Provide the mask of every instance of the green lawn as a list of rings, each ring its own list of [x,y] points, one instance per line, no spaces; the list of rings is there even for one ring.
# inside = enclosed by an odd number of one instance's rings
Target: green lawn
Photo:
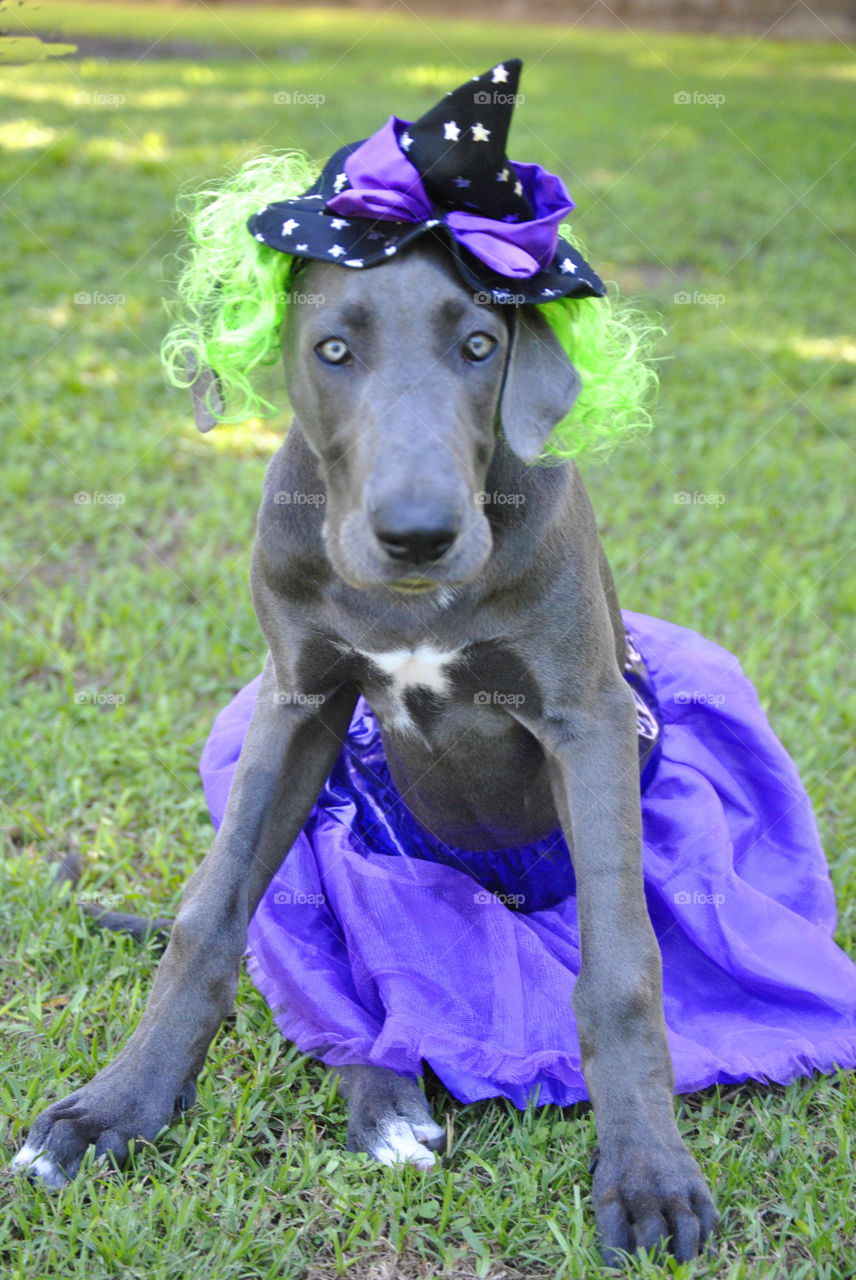
[[[852,493],[855,392],[854,57],[842,46],[449,22],[355,11],[44,6],[38,21],[68,33],[210,43],[210,55],[167,47],[165,57],[56,59],[2,70],[0,136],[2,245],[2,531],[4,691],[0,823],[3,845],[0,1131],[10,1156],[36,1110],[88,1078],[123,1040],[143,1006],[157,951],[94,932],[51,884],[50,858],[77,846],[86,858],[86,890],[124,894],[126,909],[169,913],[211,836],[195,765],[215,711],[259,669],[263,654],[248,591],[249,547],[264,468],[287,419],[195,435],[184,396],[165,387],[158,363],[176,191],[264,148],[298,146],[322,160],[341,142],[367,136],[392,112],[413,118],[468,75],[517,52],[527,61],[510,154],[558,169],[578,203],[577,227],[599,272],[663,319],[662,386],[655,432],[586,473],[624,605],[695,627],[738,654],[811,791],[840,901],[839,943],[856,953],[854,842]],[[234,1017],[216,1039],[194,1111],[138,1156],[126,1177],[75,1183],[57,1198],[4,1178],[0,1230],[6,1273],[16,1277],[335,1277],[578,1277],[596,1274],[587,1165],[594,1139],[591,1117],[547,1110],[521,1115],[500,1101],[463,1109],[436,1087],[435,1109],[449,1124],[451,1153],[433,1174],[375,1169],[344,1153],[345,1113],[330,1076],[280,1041],[261,999],[243,977]],[[853,1178],[856,1088],[847,1078],[709,1092],[681,1101],[681,1126],[711,1178],[724,1218],[717,1260],[672,1270],[677,1276],[836,1278],[856,1273]],[[274,92],[326,100],[275,105]],[[644,1260],[631,1273],[662,1274]]]

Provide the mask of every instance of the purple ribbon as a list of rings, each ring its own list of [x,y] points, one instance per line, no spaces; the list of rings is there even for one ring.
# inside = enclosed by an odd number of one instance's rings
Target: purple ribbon
[[[448,211],[434,206],[424,188],[419,173],[400,148],[399,137],[409,124],[392,116],[384,126],[347,157],[343,166],[351,187],[328,200],[326,210],[341,217],[362,217],[419,223],[434,220],[445,225],[459,243],[497,273],[510,277],[530,277],[551,264],[558,244],[558,225],[574,205],[561,179],[536,164],[510,164],[536,216],[524,222],[507,222],[460,210]]]

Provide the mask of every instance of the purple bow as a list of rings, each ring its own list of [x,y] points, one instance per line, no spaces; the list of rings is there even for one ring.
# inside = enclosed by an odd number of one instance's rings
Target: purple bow
[[[511,164],[536,215],[525,222],[507,222],[460,210],[448,211],[434,206],[424,188],[419,173],[400,148],[399,138],[409,124],[392,116],[383,127],[348,156],[343,165],[351,187],[328,200],[326,210],[342,217],[362,217],[400,221],[443,223],[460,244],[497,273],[510,277],[530,277],[551,264],[558,244],[558,225],[574,205],[561,179],[536,164]]]

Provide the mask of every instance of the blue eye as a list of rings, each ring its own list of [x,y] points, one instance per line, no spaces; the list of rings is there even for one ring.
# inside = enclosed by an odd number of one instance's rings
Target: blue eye
[[[463,353],[465,358],[472,362],[479,362],[485,360],[493,351],[497,344],[496,340],[488,334],[483,332],[475,332],[469,336],[463,346]]]
[[[314,349],[319,358],[326,363],[336,365],[346,363],[351,357],[350,349],[342,339],[335,337],[331,337],[317,344]]]

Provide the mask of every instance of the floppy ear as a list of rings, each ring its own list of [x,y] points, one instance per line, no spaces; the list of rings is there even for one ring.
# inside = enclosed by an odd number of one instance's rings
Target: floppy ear
[[[195,423],[198,430],[204,433],[210,431],[217,423],[224,407],[219,381],[216,372],[208,366],[201,366],[194,352],[190,350],[187,355],[186,366],[187,377],[190,381],[190,390]]]
[[[532,462],[537,458],[553,428],[573,406],[581,388],[581,380],[549,325],[533,306],[516,311],[499,410],[502,427],[509,446],[523,461]]]

